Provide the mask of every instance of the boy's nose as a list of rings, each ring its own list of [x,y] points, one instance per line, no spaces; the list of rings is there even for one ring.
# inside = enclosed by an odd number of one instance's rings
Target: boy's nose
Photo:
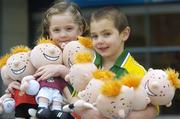
[[[97,42],[101,43],[105,42],[104,41],[102,37],[98,37],[97,40]]]

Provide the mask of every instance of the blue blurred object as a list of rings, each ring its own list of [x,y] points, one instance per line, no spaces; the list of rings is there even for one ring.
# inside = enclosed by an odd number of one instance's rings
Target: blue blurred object
[[[70,2],[72,2],[70,1],[77,3],[79,5],[81,6],[79,7],[95,7],[109,5],[138,5],[147,4],[162,3],[169,3],[176,2],[180,2],[180,0],[66,0]]]

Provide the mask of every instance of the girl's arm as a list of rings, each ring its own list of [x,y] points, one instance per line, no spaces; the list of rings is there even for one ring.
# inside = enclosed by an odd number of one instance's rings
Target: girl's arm
[[[37,70],[34,75],[34,76],[39,78],[37,79],[38,81],[42,80],[46,80],[51,77],[56,77],[61,76],[59,77],[65,78],[66,74],[69,72],[69,68],[68,68],[64,65],[60,64],[56,65],[57,64],[51,64],[49,65],[43,66],[38,69]]]
[[[20,83],[16,81],[12,81],[8,86],[8,89],[7,87],[6,92],[8,92],[13,93],[13,89],[15,89],[20,90],[20,86],[21,84]]]

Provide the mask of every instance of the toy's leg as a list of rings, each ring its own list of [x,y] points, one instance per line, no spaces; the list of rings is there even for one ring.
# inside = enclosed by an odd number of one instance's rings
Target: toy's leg
[[[62,103],[62,99],[61,101],[53,101],[52,108],[51,119],[74,119],[73,116],[72,117],[70,113],[62,112],[62,106],[61,108]]]
[[[50,119],[51,112],[49,108],[48,109],[49,100],[48,99],[43,97],[39,97],[38,102],[38,109],[36,115],[37,118],[44,119]]]

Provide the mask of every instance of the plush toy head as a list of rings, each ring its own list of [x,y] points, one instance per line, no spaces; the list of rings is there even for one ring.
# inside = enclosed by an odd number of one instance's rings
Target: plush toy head
[[[97,70],[93,72],[93,77],[95,77],[91,79],[85,89],[85,90],[82,91],[78,93],[78,96],[85,101],[90,103],[94,103],[97,97],[100,93],[100,88],[104,82],[108,80],[112,80],[115,76],[115,74],[107,70]]]
[[[4,56],[0,58],[0,63],[1,73],[1,77],[3,81],[4,85],[7,85],[13,81],[14,80],[10,78],[7,73],[7,68],[6,63],[8,59],[10,56],[10,54],[8,54],[4,55]]]
[[[75,64],[71,66],[70,70],[68,75],[66,75],[65,80],[69,82],[73,86],[75,90],[79,92],[80,91],[84,90],[88,83],[92,78],[92,72],[96,70],[97,70],[97,68],[92,62],[93,58],[91,53],[77,53],[75,56]]]
[[[171,106],[171,102],[174,96],[176,87],[177,88],[180,88],[180,82],[178,78],[179,74],[173,70],[172,69],[168,69],[165,71],[158,69],[149,69],[147,73],[144,77],[142,81],[142,84],[145,89],[147,93],[150,98],[152,104],[157,105],[162,105]]]
[[[15,80],[19,80],[21,81],[24,76],[25,78],[25,76],[34,74],[35,70],[35,69],[31,63],[29,59],[29,53],[30,49],[24,46],[18,46],[11,49],[12,54],[8,59],[6,63],[7,69],[7,73],[10,77],[11,79]]]
[[[104,116],[111,119],[118,119],[125,118],[132,109],[132,103],[134,98],[133,94],[134,94],[133,88],[130,88],[126,86],[121,84],[118,80],[110,80],[112,81],[108,81],[103,85],[102,85],[101,89],[101,93],[97,98],[96,103],[95,103],[97,108],[103,116]]]
[[[143,86],[139,84],[141,84],[142,77],[137,75],[132,74],[128,74],[124,76],[119,79],[123,84],[124,85],[125,85],[131,88],[132,86],[134,90],[134,100],[136,101],[133,101],[133,109],[136,110],[141,110],[145,109],[148,104],[150,103],[150,99],[147,94],[143,87],[141,87]]]
[[[43,38],[39,40],[38,41],[37,45],[33,48],[31,52],[30,59],[32,63],[37,69],[41,67],[42,66],[50,64],[61,64],[62,62],[62,53],[61,49],[57,46],[56,46],[54,42],[48,39],[45,39]]]
[[[93,54],[92,45],[92,40],[88,38],[82,37],[78,37],[78,41],[72,41],[66,44],[63,51],[63,62],[66,66],[71,67],[74,63],[75,59],[74,61],[74,54],[78,52],[89,52]]]

